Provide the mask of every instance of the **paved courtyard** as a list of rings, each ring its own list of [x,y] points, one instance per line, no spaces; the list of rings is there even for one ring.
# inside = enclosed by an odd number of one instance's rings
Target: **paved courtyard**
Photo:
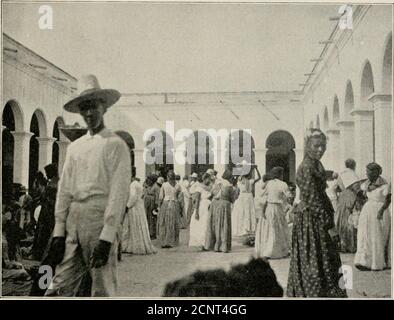
[[[234,241],[232,252],[226,254],[222,253],[202,252],[195,248],[190,248],[187,246],[188,236],[188,230],[181,230],[181,244],[179,247],[170,249],[158,249],[158,254],[147,256],[123,255],[123,260],[120,264],[119,271],[120,285],[119,296],[126,297],[161,297],[166,283],[187,275],[199,269],[204,270],[223,267],[227,269],[235,264],[248,262],[253,253],[253,248],[247,247]],[[348,265],[352,267],[353,281],[353,289],[348,291],[348,296],[356,298],[389,298],[391,294],[391,270],[387,270],[378,272],[361,272],[353,267],[353,254],[344,254],[341,256],[343,265]],[[278,260],[271,260],[270,263],[276,274],[279,283],[286,288],[289,265],[289,259],[282,259]]]

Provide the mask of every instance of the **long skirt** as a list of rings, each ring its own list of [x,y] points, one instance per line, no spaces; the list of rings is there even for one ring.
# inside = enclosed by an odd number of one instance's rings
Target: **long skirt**
[[[134,206],[128,209],[123,226],[122,252],[127,253],[141,255],[145,255],[154,253],[157,251],[152,244],[150,237],[148,225],[144,208],[142,200],[137,202]]]
[[[287,288],[287,296],[292,297],[322,297],[345,298],[347,297],[346,291],[341,284],[342,275],[340,271],[341,266],[341,262],[338,248],[331,238],[326,227],[319,218],[319,215],[312,213],[308,208],[303,211],[299,210],[295,212],[293,225],[291,257]]]
[[[350,190],[344,190],[339,196],[337,206],[336,217],[335,222],[341,241],[341,252],[348,253],[355,253],[357,249],[357,239],[356,241],[357,230],[352,222],[351,216],[356,199],[356,195]]]
[[[221,200],[213,200],[211,204],[207,221],[207,231],[205,241],[205,250],[213,250],[217,252],[227,252],[231,251],[231,203],[230,201],[219,199]]]
[[[266,218],[260,217],[256,228],[255,249],[257,257],[263,257],[275,259],[283,258],[289,256],[289,245],[288,226],[282,204],[268,203],[265,213]]]
[[[153,214],[153,212],[156,208],[155,197],[154,195],[146,194],[144,198],[144,204],[146,216],[147,221],[150,235],[151,240],[152,239],[156,239],[157,218],[157,216]]]
[[[360,214],[357,238],[357,252],[354,261],[355,265],[359,265],[374,270],[382,270],[387,267],[386,258],[386,250],[389,243],[391,219],[389,209],[384,212],[382,221],[377,219],[378,211],[382,207],[383,202],[369,200],[364,206]]]
[[[240,193],[239,198],[235,201],[232,213],[232,236],[243,236],[254,232],[256,227],[256,221],[255,206],[253,197],[253,193]]]
[[[190,204],[191,200],[189,196],[183,195],[184,203],[183,209],[182,210],[183,214],[181,218],[181,228],[183,229],[187,229],[188,225],[189,225],[188,216],[189,202]]]
[[[162,247],[176,247],[179,243],[180,224],[181,214],[181,208],[178,201],[171,200],[169,201],[164,201],[160,209],[158,216],[157,235],[159,242]]]
[[[189,246],[198,246],[203,247],[205,243],[206,234],[207,230],[207,220],[209,213],[209,206],[211,201],[207,199],[201,199],[199,206],[199,220],[196,219],[196,209],[195,209],[191,219],[190,226],[190,231]]]

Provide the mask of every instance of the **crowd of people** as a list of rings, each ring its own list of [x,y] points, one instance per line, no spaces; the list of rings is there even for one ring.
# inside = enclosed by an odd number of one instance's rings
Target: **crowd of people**
[[[391,186],[382,176],[382,168],[375,162],[366,165],[366,180],[361,180],[355,172],[356,164],[352,159],[345,160],[345,170],[338,174],[325,169],[320,161],[327,148],[327,136],[319,129],[309,129],[305,141],[305,155],[296,173],[296,184],[284,181],[284,168],[277,166],[262,176],[256,165],[244,162],[228,167],[221,175],[214,169],[181,177],[171,170],[164,176],[152,173],[142,182],[136,177],[132,177],[130,150],[118,135],[104,126],[104,114],[120,97],[120,93],[112,89],[101,89],[96,78],[90,74],[80,81],[87,88],[63,106],[66,111],[80,114],[87,124],[88,132],[69,145],[60,181],[57,167],[54,163],[45,167],[45,175],[39,172],[30,190],[16,183],[3,197],[2,218],[2,249],[3,277],[29,277],[21,264],[22,258],[33,259],[52,268],[54,275],[48,288],[40,287],[34,278],[31,294],[51,296],[115,296],[117,289],[117,262],[122,259],[121,253],[147,255],[180,245],[180,229],[186,229],[188,233],[188,245],[200,250],[227,253],[231,251],[233,240],[254,246],[255,258],[246,266],[234,268],[233,272],[216,271],[196,274],[169,285],[164,293],[169,296],[191,294],[196,296],[196,278],[228,296],[262,294],[268,296],[283,295],[267,260],[291,257],[287,288],[287,297],[347,297],[346,289],[340,284],[342,266],[340,252],[355,253],[354,264],[361,271],[391,268],[390,220]],[[251,283],[259,284],[254,292],[238,290],[225,282],[235,280],[241,289]],[[214,295],[218,293],[198,290],[198,295]],[[259,273],[247,276],[240,273],[252,271]],[[259,281],[259,276],[267,277],[267,282]]]

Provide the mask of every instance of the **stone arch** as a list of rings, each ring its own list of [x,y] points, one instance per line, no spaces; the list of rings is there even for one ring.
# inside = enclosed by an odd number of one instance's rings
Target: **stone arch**
[[[332,115],[332,122],[334,128],[336,126],[336,122],[340,119],[340,114],[339,101],[337,95],[335,95],[334,98],[333,102]]]
[[[7,102],[2,111],[2,198],[5,203],[11,198],[12,185],[14,181],[15,155],[15,142],[13,132],[23,130],[23,118],[22,111],[18,103],[14,99]]]
[[[329,115],[327,106],[324,107],[323,116],[323,130],[327,131],[329,128]]]
[[[128,147],[130,153],[131,165],[131,169],[132,177],[134,177],[136,176],[135,157],[134,148],[135,150],[135,143],[133,138],[131,134],[127,132],[122,130],[115,131],[115,133],[125,142]]]
[[[349,79],[346,84],[345,97],[343,113],[343,118],[346,119],[350,119],[351,116],[350,115],[351,112],[354,108],[354,93],[352,83]]]
[[[214,143],[213,139],[209,133],[204,130],[196,130],[187,138],[186,143],[186,155],[185,174],[190,175],[193,173],[201,174],[205,172],[210,168],[214,169]]]
[[[316,115],[315,122],[315,128],[320,129],[320,116],[318,115]]]
[[[57,117],[53,125],[52,133],[52,137],[57,140],[53,141],[52,150],[52,163],[59,165],[59,146],[58,142],[61,141],[65,141],[66,139],[60,129],[61,128],[65,126],[65,122],[63,118],[61,117]]]
[[[22,132],[24,129],[24,118],[23,111],[18,101],[11,99],[5,105],[3,109],[3,113],[6,108],[10,110],[12,113],[14,121],[14,125],[12,130],[18,132]]]
[[[47,124],[46,117],[44,113],[41,109],[36,109],[33,114],[32,117],[32,118],[35,116],[38,122],[39,134],[40,134],[39,137],[47,137]]]
[[[360,88],[360,104],[357,108],[364,109],[372,109],[371,103],[368,101],[368,97],[375,91],[373,74],[371,64],[368,59],[364,63],[362,70]]]
[[[294,137],[287,131],[282,130],[278,130],[271,133],[268,137],[266,141],[266,146],[267,150],[266,157],[266,172],[268,173],[272,168],[276,166],[280,166],[284,168],[284,180],[287,182],[291,181],[295,182],[296,162],[295,154],[294,150],[296,146]]]
[[[393,60],[392,53],[392,34],[390,31],[390,33],[386,38],[384,49],[383,57],[382,72],[382,93],[391,94],[392,90],[393,90],[392,75],[392,58]]]
[[[146,162],[145,166],[145,170],[146,176],[155,173],[165,178],[169,170],[174,170],[174,142],[172,138],[168,133],[163,130],[157,130],[151,133],[146,143],[145,153],[149,153],[152,158],[154,158],[154,163],[150,163]]]

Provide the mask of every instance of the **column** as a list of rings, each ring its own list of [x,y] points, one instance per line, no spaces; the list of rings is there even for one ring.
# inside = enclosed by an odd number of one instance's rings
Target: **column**
[[[59,151],[59,159],[58,168],[59,176],[61,176],[62,171],[66,156],[68,145],[71,143],[68,141],[56,141],[57,145],[58,143]]]
[[[383,175],[386,179],[391,180],[391,173],[392,171],[391,166],[391,152],[392,146],[391,141],[391,131],[392,109],[392,96],[389,94],[374,94],[369,97],[369,100],[373,105],[375,117],[375,161],[382,166],[383,171]]]
[[[134,149],[135,158],[136,176],[137,177],[141,179],[141,181],[145,180],[146,176],[146,171],[145,162],[143,157],[144,153],[144,149]]]
[[[13,174],[15,183],[20,183],[27,187],[29,184],[29,156],[30,140],[34,133],[28,132],[12,132],[14,139],[14,170]]]
[[[332,170],[335,172],[339,172],[341,165],[339,161],[340,159],[339,154],[340,156],[340,130],[336,128],[328,128],[327,133],[328,139],[327,150],[329,154],[329,167],[326,169]]]
[[[39,171],[45,172],[44,171],[44,167],[47,165],[52,163],[52,154],[53,144],[56,140],[56,138],[48,137],[38,137],[36,138],[39,144]]]
[[[374,143],[373,134],[373,110],[365,109],[354,109],[350,112],[354,119],[354,144],[355,148],[354,153],[357,164],[356,171],[360,178],[366,178],[365,168],[367,164],[373,161],[373,147]]]
[[[346,159],[355,157],[354,150],[355,139],[354,132],[354,122],[351,120],[340,120],[336,122],[340,132],[339,137],[340,137],[339,142],[339,159],[337,160],[339,164],[339,172],[345,168],[344,163]]]

